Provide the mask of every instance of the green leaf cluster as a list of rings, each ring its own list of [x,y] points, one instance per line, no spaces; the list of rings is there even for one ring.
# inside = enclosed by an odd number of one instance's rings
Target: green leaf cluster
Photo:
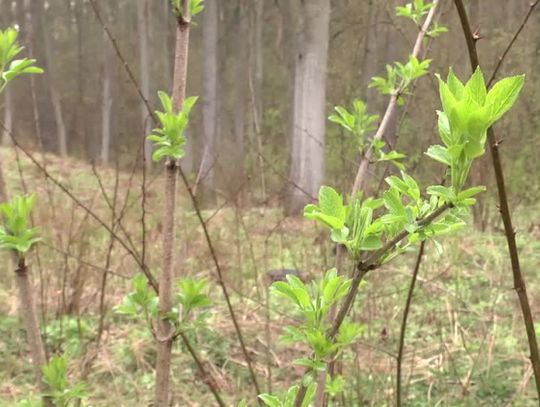
[[[161,90],[158,94],[164,111],[155,111],[162,127],[154,129],[153,132],[147,139],[154,142],[157,148],[153,153],[152,159],[157,162],[164,158],[174,160],[178,160],[184,156],[184,146],[186,142],[185,131],[189,122],[189,116],[192,109],[197,101],[198,97],[189,97],[185,99],[182,109],[179,113],[175,113],[173,107],[173,103],[170,96]]]
[[[363,251],[376,250],[382,246],[381,237],[383,230],[381,222],[373,223],[373,212],[382,205],[382,200],[377,200],[369,199],[362,201],[357,195],[348,206],[344,204],[342,196],[336,192],[333,188],[326,186],[322,186],[319,192],[319,205],[311,204],[306,205],[304,209],[304,216],[309,219],[316,220],[331,229],[331,237],[333,241],[345,245],[353,259],[358,260]]]
[[[375,155],[377,158],[377,162],[387,162],[392,164],[400,170],[405,170],[405,165],[401,162],[406,156],[406,155],[397,151],[393,150],[386,152],[382,149],[385,147],[386,143],[384,140],[378,139],[373,141],[372,143]]]
[[[291,386],[283,396],[278,396],[267,393],[260,394],[259,397],[265,404],[268,407],[295,407],[295,400],[299,390],[299,385]],[[306,407],[310,406],[314,398],[316,391],[316,384],[312,381],[307,387],[306,393],[304,398],[301,404],[301,407]]]
[[[207,281],[204,279],[195,279],[188,277],[179,280],[176,285],[175,302],[171,312],[167,315],[163,315],[160,317],[167,319],[176,326],[176,329],[184,331],[198,327],[204,324],[205,320],[208,315],[205,309],[211,305],[211,301],[207,294]],[[136,319],[141,318],[150,326],[152,320],[159,317],[159,301],[158,297],[154,291],[149,285],[146,277],[142,274],[137,274],[132,281],[133,291],[129,293],[125,296],[121,305],[115,307],[115,313],[122,314]]]
[[[356,143],[360,152],[363,152],[366,146],[366,136],[372,131],[376,130],[376,123],[379,118],[379,115],[370,115],[367,111],[367,107],[364,101],[355,98],[352,105],[352,110],[348,111],[345,107],[339,106],[335,107],[336,114],[329,116],[329,120],[339,125],[352,134],[355,138]]]
[[[420,61],[415,57],[411,55],[407,63],[403,64],[399,62],[395,62],[393,67],[391,64],[386,65],[387,75],[386,77],[379,76],[373,77],[369,86],[371,88],[376,88],[381,94],[398,95],[398,103],[403,104],[404,100],[402,95],[408,94],[408,88],[412,81],[427,74],[431,60],[428,59]]]
[[[188,4],[190,16],[194,16],[198,14],[203,11],[204,7],[204,0],[189,0]],[[171,0],[171,2],[174,12],[178,17],[182,16],[182,9],[181,0]]]
[[[487,130],[511,108],[517,99],[524,84],[524,76],[521,75],[505,78],[495,84],[488,93],[482,71],[478,68],[464,85],[450,69],[446,82],[438,76],[440,97],[442,104],[442,111],[438,113],[438,127],[440,136],[445,146],[438,145],[430,147],[426,154],[432,158],[450,167],[451,182],[455,195],[460,193],[465,183],[474,159],[484,155]]]
[[[9,82],[16,78],[18,76],[25,74],[38,74],[44,72],[41,68],[34,66],[35,60],[26,58],[20,59],[14,59],[23,49],[17,42],[18,32],[15,28],[8,28],[5,30],[0,30],[0,92],[2,92]]]
[[[414,0],[414,2],[408,3],[404,6],[396,6],[396,15],[399,16],[411,19],[413,21],[418,25],[420,25],[423,17],[428,14],[429,10],[434,7],[434,3],[427,3],[423,0]]]
[[[42,367],[43,378],[49,389],[44,395],[51,397],[56,407],[67,407],[73,405],[78,400],[86,398],[87,396],[86,384],[83,382],[79,382],[74,385],[70,385],[68,378],[68,359],[64,356],[58,355],[54,355],[51,359],[48,364]]]
[[[298,277],[288,274],[286,282],[279,281],[274,283],[271,288],[272,292],[291,301],[302,317],[302,323],[294,327],[290,326],[285,329],[286,333],[283,339],[287,342],[305,343],[313,350],[313,356],[309,358],[301,358],[295,361],[296,364],[308,367],[313,370],[324,370],[326,358],[340,351],[362,333],[362,326],[355,324],[345,324],[341,327],[335,342],[328,338],[326,332],[329,327],[328,314],[331,307],[345,296],[350,288],[351,280],[337,274],[337,269],[331,269],[320,279],[314,281],[307,287]]]
[[[32,193],[31,195],[14,197],[11,201],[0,204],[0,217],[2,221],[0,225],[0,249],[13,250],[22,256],[32,248],[35,244],[41,240],[39,233],[39,229],[30,227],[30,216],[35,203],[36,196]]]

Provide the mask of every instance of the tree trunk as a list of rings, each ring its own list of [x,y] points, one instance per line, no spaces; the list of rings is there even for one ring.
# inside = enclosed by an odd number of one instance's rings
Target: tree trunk
[[[111,119],[113,98],[112,93],[112,64],[114,60],[112,47],[106,33],[103,31],[103,72],[102,95],[101,107],[102,111],[101,124],[101,144],[100,159],[103,164],[108,164],[110,160],[111,140]]]
[[[330,9],[330,0],[315,0],[302,3],[303,25],[299,48],[296,58],[294,93],[291,166],[290,171],[291,191],[287,210],[289,214],[297,213],[318,194],[318,190],[324,181],[324,159],[326,111],[325,105],[326,99],[326,76],[328,53]]]
[[[171,311],[172,305],[172,285],[174,270],[175,229],[176,219],[175,213],[178,163],[169,160],[165,167],[165,194],[163,227],[163,260],[159,283],[159,305],[160,315],[165,315]],[[158,319],[157,334],[158,339],[156,365],[155,407],[168,407],[170,398],[170,371],[173,340],[173,327],[169,321],[162,318]],[[189,40],[189,20],[178,18],[177,30],[174,75],[173,82],[173,103],[175,111],[181,111],[185,99]],[[182,5],[183,15],[188,16],[187,0],[183,0]]]
[[[253,93],[255,109],[255,117],[257,121],[257,126],[260,127],[262,123],[264,106],[262,89],[264,72],[263,59],[264,44],[263,43],[263,32],[264,0],[254,0],[253,46],[252,48],[254,55],[252,56],[254,68]]]
[[[138,0],[137,4],[139,41],[140,81],[141,91],[145,99],[148,100],[150,91],[150,66],[151,62],[149,57],[148,38],[148,0]],[[140,107],[141,111],[141,123],[143,131],[144,143],[144,150],[145,162],[147,166],[151,166],[152,162],[152,143],[145,138],[150,134],[152,125],[145,102],[141,101]]]
[[[57,135],[57,146],[58,152],[62,157],[66,157],[68,153],[67,135],[62,106],[61,98],[54,84],[53,69],[55,59],[50,45],[49,30],[46,28],[43,20],[41,24],[43,44],[45,58],[44,63],[45,67],[45,71],[48,76],[47,81],[49,87],[49,91],[55,119]],[[40,11],[39,16],[43,17],[42,11]],[[41,7],[37,7],[39,10]]]
[[[248,81],[240,79],[243,78],[248,78],[248,56],[248,37],[246,5],[244,0],[238,0],[237,23],[236,42],[235,46],[237,55],[235,68],[236,78],[234,82],[235,88],[234,135],[232,140],[234,148],[229,150],[232,152],[232,176],[229,185],[229,191],[233,200],[235,194],[242,185],[245,177],[244,165],[245,149],[246,100],[246,96],[248,89]],[[241,193],[238,195],[245,195]]]
[[[16,270],[16,282],[19,294],[19,311],[25,325],[27,340],[31,356],[37,386],[43,392],[47,391],[47,387],[43,381],[42,368],[46,363],[46,358],[39,325],[34,299],[33,288],[30,279],[28,269],[23,258],[21,258]],[[48,397],[43,397],[43,402],[45,406],[54,406]]]
[[[205,8],[203,12],[202,32],[203,40],[203,53],[204,57],[202,71],[203,80],[202,91],[203,141],[203,153],[200,171],[201,184],[203,196],[203,201],[207,204],[211,204],[215,202],[215,173],[214,169],[216,160],[217,108],[217,99],[218,89],[217,85],[218,45],[218,0],[207,0],[205,3]]]
[[[12,144],[11,135],[13,124],[13,102],[12,93],[9,85],[4,91],[4,114],[3,123],[4,127],[1,142],[2,145],[6,146]]]

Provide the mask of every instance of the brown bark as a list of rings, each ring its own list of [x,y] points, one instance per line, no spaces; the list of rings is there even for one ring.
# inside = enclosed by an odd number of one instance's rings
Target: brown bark
[[[172,309],[172,285],[174,270],[174,252],[176,232],[175,227],[176,221],[175,217],[178,164],[170,159],[165,166],[165,189],[163,243],[163,259],[162,268],[159,280],[159,302],[160,318],[157,325],[157,349],[156,370],[155,407],[164,407],[169,406],[170,394],[170,374],[172,346],[174,339],[173,327],[169,321],[161,318]],[[180,111],[184,102],[186,89],[189,34],[189,18],[187,10],[187,1],[183,0],[183,18],[178,18],[173,87],[173,102],[175,111]]]
[[[33,289],[28,269],[22,256],[15,271],[16,277],[16,283],[19,295],[19,311],[24,323],[35,376],[37,386],[43,392],[47,391],[47,387],[43,380],[42,368],[46,363],[46,358],[39,325],[34,299]],[[50,399],[44,396],[43,401],[44,405],[48,407],[52,407],[53,405]]]
[[[392,124],[396,113],[398,95],[394,94],[390,98],[385,113],[377,131],[373,139],[375,141],[383,138]],[[374,149],[371,145],[365,153],[360,164],[357,172],[352,190],[354,194],[363,188],[367,173],[368,168],[374,153]],[[416,39],[412,54],[411,55],[418,58],[422,47],[423,41],[435,15],[435,12],[439,3],[438,0],[434,0],[434,7],[430,10]]]

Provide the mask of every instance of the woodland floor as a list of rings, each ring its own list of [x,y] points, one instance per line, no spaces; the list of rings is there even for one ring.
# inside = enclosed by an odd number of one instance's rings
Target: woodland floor
[[[404,366],[407,406],[537,406],[521,316],[512,284],[504,237],[496,227],[484,234],[471,229],[441,240],[444,248],[441,254],[429,243],[421,269],[408,326]],[[91,363],[87,383],[89,396],[83,404],[89,406],[147,406],[153,394],[154,341],[144,323],[132,321],[110,311],[130,289],[130,278],[138,271],[135,263],[119,244],[114,244],[110,264],[105,264],[111,235],[62,191],[52,184],[22,154],[19,161],[11,150],[0,150],[0,160],[7,175],[10,192],[35,191],[39,197],[34,222],[42,228],[44,241],[30,259],[45,322],[45,335],[50,351],[70,354],[73,377],[77,378],[85,364]],[[203,212],[242,328],[262,387],[280,391],[297,381],[302,370],[290,363],[303,353],[299,347],[278,341],[284,326],[295,321],[286,304],[270,296],[270,312],[266,305],[269,269],[296,268],[312,276],[321,274],[333,264],[332,246],[325,231],[303,218],[286,218],[278,207],[239,208],[226,204],[221,207]],[[365,333],[354,349],[344,354],[345,406],[389,406],[394,404],[395,362],[401,317],[415,256],[414,252],[369,275],[354,308],[354,318],[365,323]],[[199,225],[182,186],[179,190],[177,275],[206,276],[210,282],[213,305],[209,325],[192,338],[229,406],[253,393],[245,363],[215,273],[215,269]],[[116,174],[113,168],[95,168],[75,160],[37,157],[85,206],[111,225],[111,209],[104,198],[96,173],[116,214],[123,214],[122,226],[114,230],[141,251],[141,174],[132,177],[129,171],[118,173],[117,204],[113,204]],[[16,293],[7,255],[0,264],[0,406],[13,406],[33,393],[32,374],[24,339],[24,331],[16,315]],[[210,406],[214,402],[189,355],[179,345],[174,350],[173,373],[175,400],[181,406]],[[540,231],[516,213],[519,247],[534,314],[540,322]],[[155,276],[159,271],[160,241],[161,186],[158,172],[148,177],[145,256]],[[110,270],[106,300],[108,308],[104,337],[96,355],[94,339],[97,329],[100,282],[105,268]]]

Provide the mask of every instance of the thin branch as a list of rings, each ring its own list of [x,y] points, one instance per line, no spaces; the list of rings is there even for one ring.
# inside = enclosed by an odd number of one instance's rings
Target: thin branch
[[[374,142],[383,138],[391,121],[396,112],[398,95],[396,94],[391,94],[386,110],[379,126],[373,138]],[[373,143],[372,143],[365,153],[359,166],[355,179],[352,191],[353,195],[363,187],[370,162],[374,153]],[[439,1],[435,0],[433,6],[430,10],[418,35],[411,56],[418,58],[422,47],[422,43],[434,18]]]
[[[418,275],[423,254],[424,253],[425,241],[423,241],[420,246],[409,288],[401,324],[398,352],[396,363],[397,370],[396,375],[396,406],[399,407],[402,405],[402,388],[401,384],[402,380],[402,367],[405,337],[407,322],[410,310],[414,290]]]
[[[536,6],[540,3],[540,0],[535,0],[534,2],[530,3],[528,11],[524,17],[520,25],[509,43],[502,54],[499,58],[494,70],[487,85],[488,89],[495,79],[507,55],[520,35],[522,31],[526,25]]]

